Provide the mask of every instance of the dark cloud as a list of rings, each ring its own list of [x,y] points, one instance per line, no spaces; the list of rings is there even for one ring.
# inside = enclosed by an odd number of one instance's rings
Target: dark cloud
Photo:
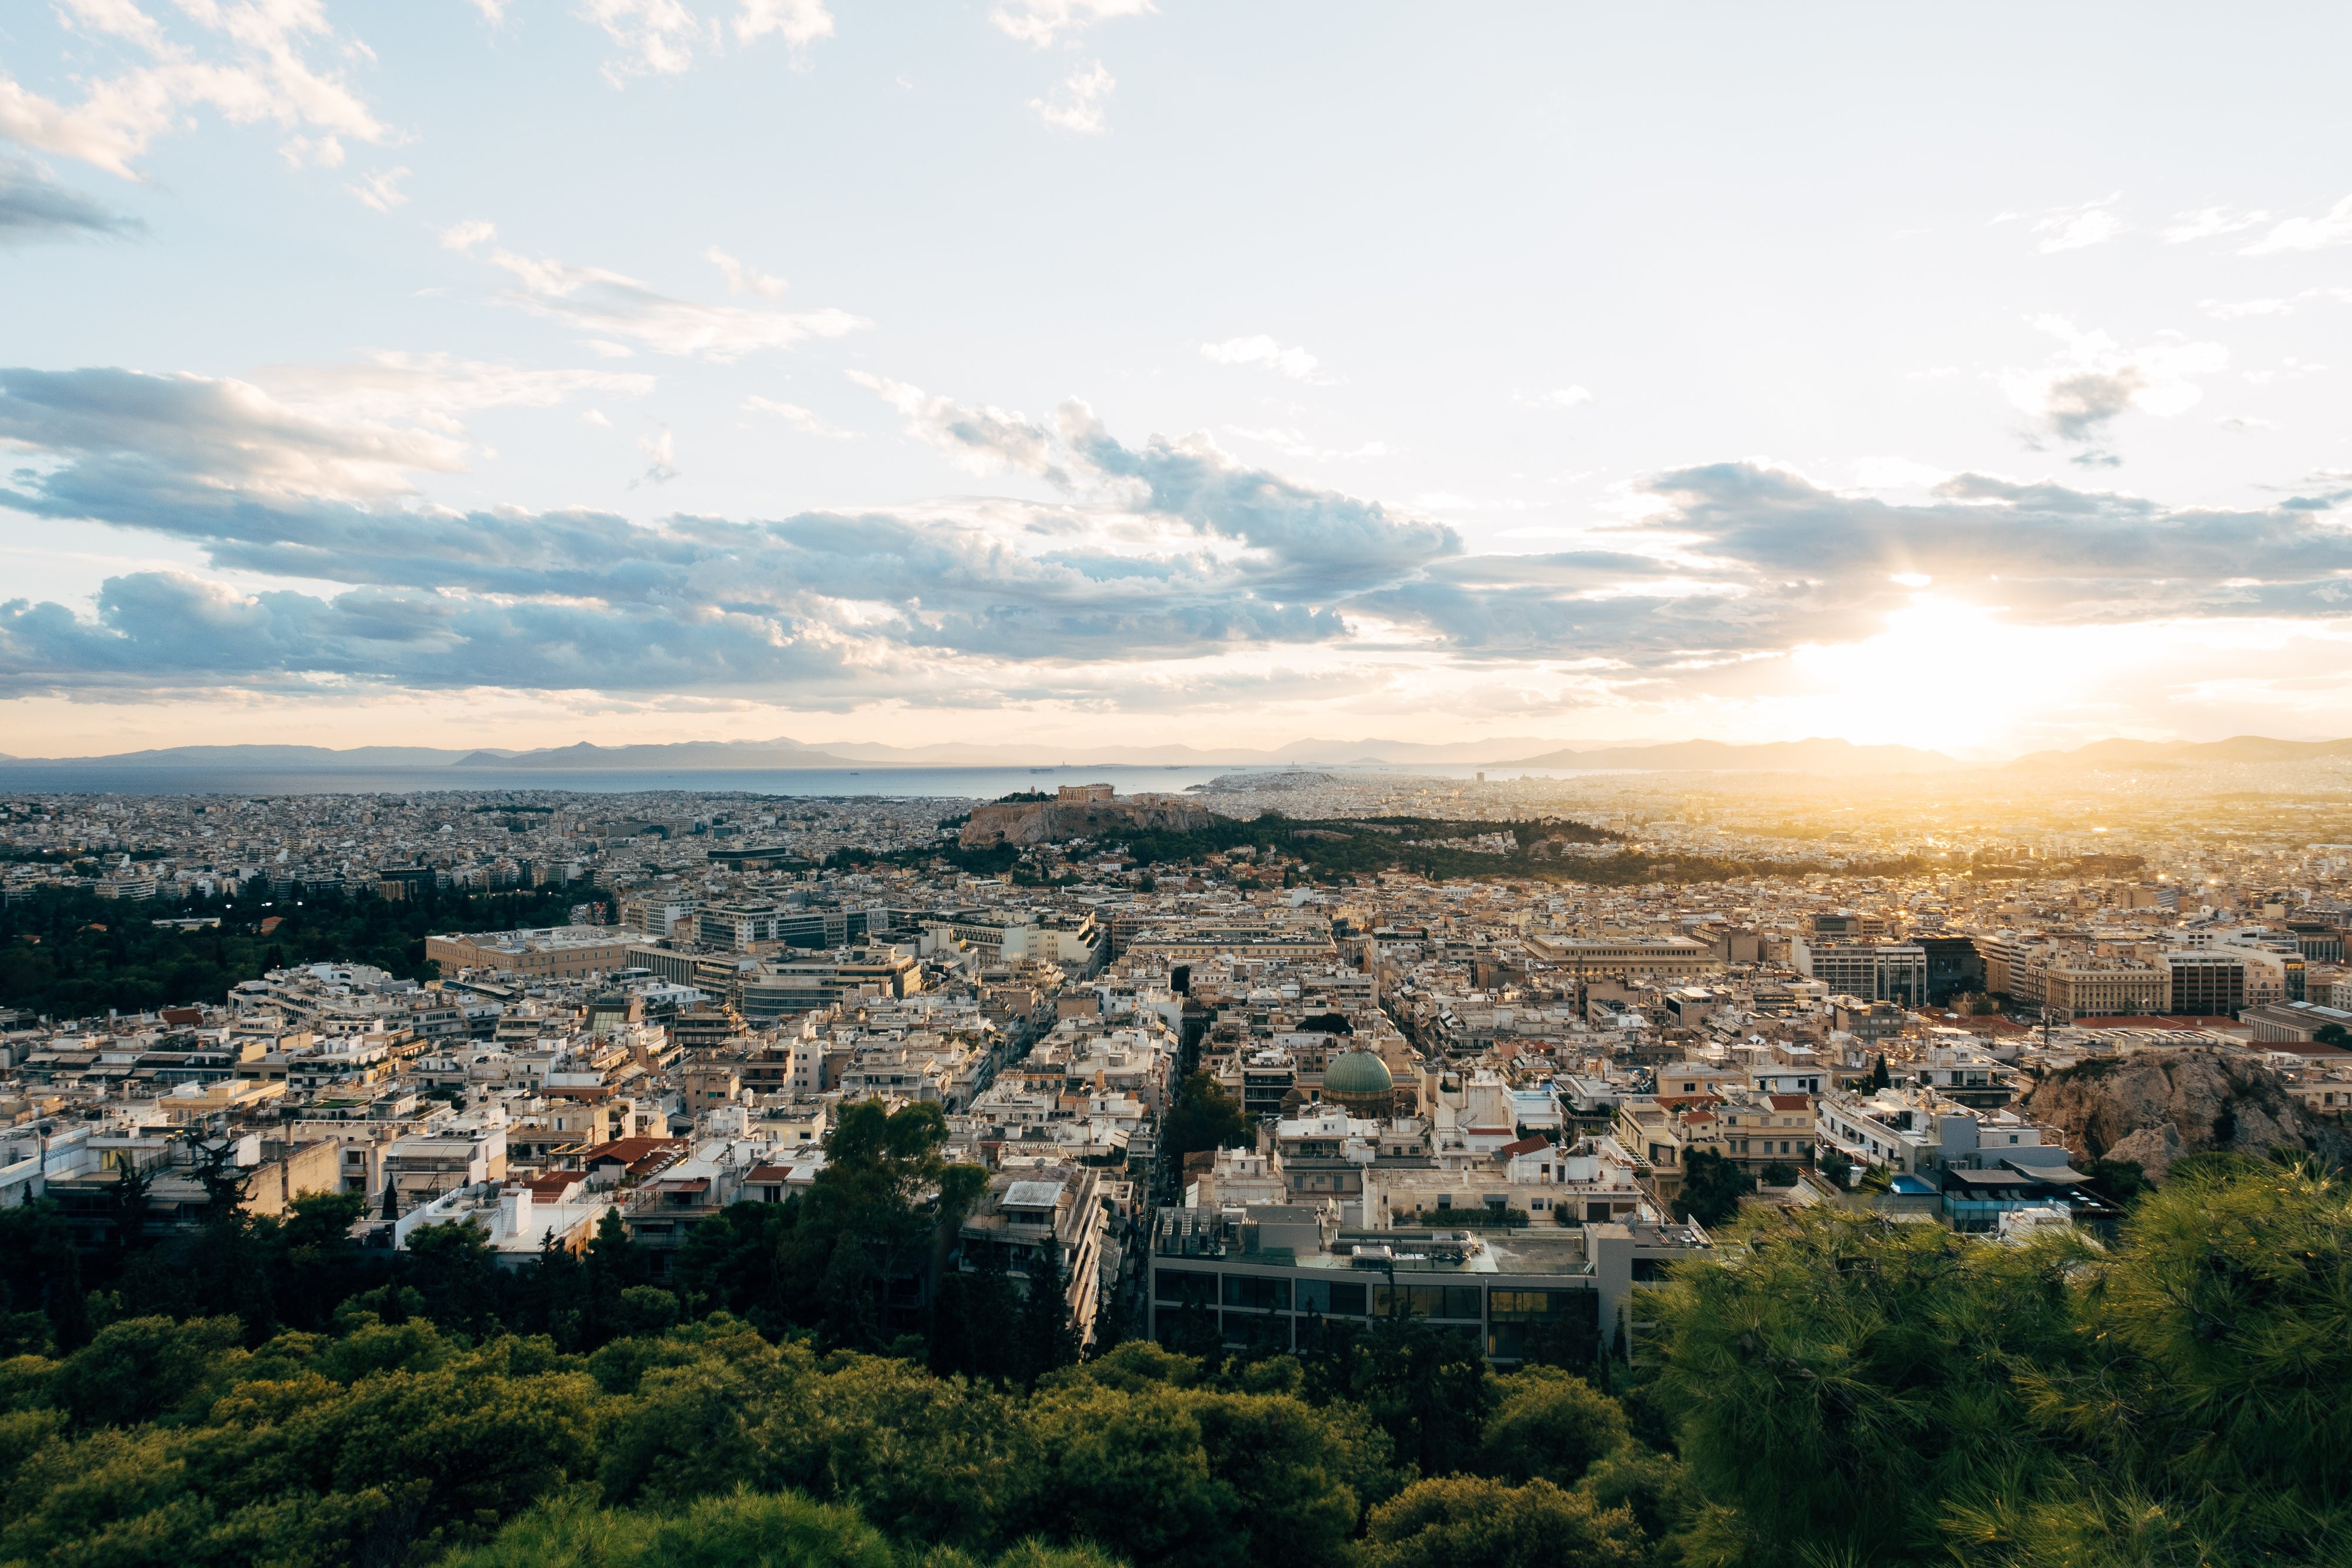
[[[2168,509],[2141,498],[1964,474],[1913,505],[1826,489],[1789,472],[1747,462],[1689,467],[1649,481],[1657,508],[1636,522],[1598,529],[1580,551],[1473,556],[1446,525],[1244,465],[1201,439],[1122,444],[1082,405],[1065,405],[1055,429],[884,384],[930,439],[970,447],[1066,488],[1061,500],[981,500],[747,521],[680,514],[650,528],[598,510],[454,512],[424,505],[409,489],[416,473],[461,464],[458,437],[387,416],[368,422],[287,405],[239,382],[96,371],[0,371],[0,438],[23,456],[0,488],[0,504],[36,516],[97,519],[195,542],[221,569],[351,585],[334,595],[234,593],[175,574],[136,574],[110,581],[91,618],[19,601],[0,616],[0,677],[15,690],[321,679],[648,691],[790,691],[812,704],[981,683],[989,696],[1084,694],[1115,664],[1318,644],[1473,661],[1563,658],[1653,670],[1870,637],[1923,588],[2040,625],[2247,616],[2338,618],[2352,609],[2352,537],[2339,510],[2352,491],[2305,494],[2255,510]]]
[[[113,212],[55,183],[35,163],[0,154],[0,246],[81,237],[122,237],[143,234],[143,225],[135,219]]]

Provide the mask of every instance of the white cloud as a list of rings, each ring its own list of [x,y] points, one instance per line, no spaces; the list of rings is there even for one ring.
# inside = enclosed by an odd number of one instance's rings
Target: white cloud
[[[776,401],[754,395],[745,397],[742,406],[748,410],[772,414],[803,433],[826,439],[845,441],[857,438],[857,433],[827,423],[809,409],[796,405]]]
[[[1099,59],[1090,67],[1073,72],[1062,84],[1055,100],[1031,100],[1030,105],[1048,124],[1080,134],[1099,134],[1107,131],[1106,100],[1117,84]]]
[[[1520,394],[1518,401],[1533,406],[1566,409],[1580,406],[1594,402],[1593,395],[1581,385],[1574,385],[1530,395]]]
[[[1054,433],[1022,415],[989,406],[965,405],[904,383],[861,371],[846,372],[851,382],[877,395],[908,419],[908,433],[944,452],[959,468],[976,474],[989,474],[1009,468],[1066,486],[1070,478],[1058,455]]]
[[[1286,347],[1270,336],[1259,334],[1199,345],[1202,357],[1219,364],[1254,366],[1269,369],[1295,380],[1307,383],[1328,383],[1329,378],[1321,371],[1318,358],[1300,346]]]
[[[2167,244],[2178,244],[2240,232],[2266,221],[2270,215],[2261,210],[2241,213],[2228,206],[2213,206],[2177,215],[2173,222],[2161,232]]]
[[[2043,236],[2037,248],[2042,255],[2085,247],[2111,240],[2126,230],[2114,209],[2121,195],[2119,191],[2103,199],[2050,212],[2032,224],[2030,231]]]
[[[639,440],[640,450],[649,458],[649,466],[638,482],[663,485],[678,476],[675,464],[675,445],[672,432],[665,426],[656,438]]]
[[[583,411],[580,416],[582,422],[587,424],[607,428],[611,427],[611,419],[599,409],[592,407]]]
[[[216,0],[184,0],[181,9],[205,35],[204,50],[175,44],[146,14],[124,0],[72,0],[72,17],[85,27],[125,39],[148,52],[150,62],[113,77],[87,80],[81,101],[65,105],[33,92],[7,75],[0,75],[0,135],[135,179],[133,163],[158,136],[186,125],[190,110],[206,107],[232,124],[275,123],[288,130],[306,129],[373,143],[390,135],[337,71],[318,70],[304,57],[308,45],[338,41],[317,0],[256,0],[225,5]],[[306,149],[322,144],[298,138]]]
[[[602,28],[623,51],[622,58],[606,63],[603,72],[612,86],[620,87],[634,76],[681,74],[693,65],[695,46],[705,36],[702,22],[678,0],[583,0],[583,16]]]
[[[630,342],[662,353],[726,363],[760,349],[789,349],[813,338],[838,337],[872,324],[866,319],[834,308],[792,313],[748,306],[698,304],[660,294],[638,280],[608,270],[574,266],[554,258],[534,258],[500,247],[483,259],[512,275],[517,287],[499,291],[502,301],[582,330],[592,351],[611,357],[627,357]],[[490,226],[477,220],[443,231],[444,245],[469,255],[496,236]]]
[[[1104,20],[1153,14],[1154,8],[1150,0],[1015,0],[1011,4],[1000,5],[991,12],[991,21],[1006,35],[1042,48],[1053,45],[1065,32],[1074,36]]]
[[[682,0],[583,0],[580,15],[601,28],[622,52],[602,68],[606,80],[618,89],[637,77],[679,75],[693,68],[699,49],[722,52],[730,25],[715,17],[706,18]],[[770,35],[780,36],[797,56],[807,45],[835,36],[835,19],[822,0],[741,0],[730,22],[735,45],[747,47]]]
[[[2063,439],[2086,443],[2096,441],[2115,417],[2128,410],[2170,417],[2195,406],[2203,395],[2193,378],[2220,371],[2227,364],[2228,351],[2217,343],[2190,342],[2176,333],[2161,334],[2156,343],[2127,349],[2102,331],[2080,331],[2066,317],[2043,316],[2034,324],[2061,340],[2065,346],[2036,370],[2005,372],[2002,383],[2013,403]]]
[[[397,188],[401,182],[410,177],[412,171],[404,166],[372,174],[358,184],[347,184],[346,187],[365,205],[380,212],[388,213],[409,201],[408,195]]]
[[[478,247],[495,239],[497,231],[494,225],[485,220],[463,220],[436,231],[440,243],[446,248],[469,255]]]
[[[581,369],[529,369],[437,353],[379,352],[356,362],[275,365],[255,373],[256,383],[289,405],[322,417],[420,426],[448,437],[464,434],[457,416],[471,410],[493,407],[553,407],[586,392],[638,397],[653,390],[656,379],[650,374]]]
[[[2297,216],[2282,221],[2257,241],[2241,248],[2240,255],[2256,256],[2289,251],[2311,251],[2352,242],[2352,195],[2336,202],[2326,213],[2315,217]]]
[[[742,0],[732,26],[738,43],[749,43],[772,32],[781,35],[788,45],[796,49],[835,35],[835,19],[820,0]]]
[[[2216,425],[2228,429],[2242,431],[2276,429],[2275,422],[2251,416],[2229,416],[2215,419]]]
[[[788,289],[786,280],[779,277],[761,274],[714,246],[705,252],[706,258],[720,269],[732,294],[752,293],[771,300],[782,298]]]

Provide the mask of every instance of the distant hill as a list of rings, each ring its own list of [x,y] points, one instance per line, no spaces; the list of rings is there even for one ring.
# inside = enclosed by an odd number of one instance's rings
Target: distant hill
[[[1561,750],[1495,764],[1500,768],[1523,767],[1667,771],[1778,772],[1843,775],[1899,773],[1940,773],[1960,771],[1971,766],[1942,753],[1898,745],[1859,746],[1843,740],[1813,738],[1801,741],[1741,745],[1708,741],[1607,748],[1589,751]]]
[[[257,766],[340,767],[428,766],[450,764],[469,756],[457,750],[423,747],[368,746],[342,749],[291,744],[184,745],[79,758],[5,758],[12,765],[27,766],[103,763],[120,767]],[[471,755],[502,757],[507,753],[476,752]]]
[[[782,769],[847,765],[856,760],[836,752],[808,747],[787,739],[764,742],[688,742],[604,747],[583,742],[568,747],[541,749],[510,753],[480,751],[455,759],[459,766],[526,770],[581,769],[716,771],[740,769]]]
[[[2257,736],[2238,736],[2212,742],[2154,742],[2112,739],[2068,751],[2044,751],[2023,756],[2008,765],[2013,770],[2037,770],[2055,767],[2093,768],[2299,762],[2333,757],[2352,757],[2352,739],[2312,742],[2292,742]]]

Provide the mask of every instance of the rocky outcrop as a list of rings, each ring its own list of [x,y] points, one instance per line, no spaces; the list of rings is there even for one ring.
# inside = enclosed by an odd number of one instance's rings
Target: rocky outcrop
[[[1143,795],[1123,799],[998,803],[975,807],[959,837],[964,847],[992,847],[1003,845],[1025,846],[1143,831],[1183,832],[1207,827],[1213,819],[1206,806],[1174,795]]]
[[[2217,1150],[2267,1155],[2274,1147],[2310,1148],[2335,1140],[2316,1132],[2285,1092],[2279,1076],[2260,1063],[2202,1047],[2145,1050],[2126,1058],[2096,1058],[2043,1077],[2019,1104],[2024,1113],[2063,1129],[2068,1145],[2079,1157],[2137,1161],[2151,1178],[2160,1179],[2169,1164],[2187,1154]]]

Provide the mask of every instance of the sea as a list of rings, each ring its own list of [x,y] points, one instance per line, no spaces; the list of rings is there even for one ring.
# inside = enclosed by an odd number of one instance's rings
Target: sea
[[[596,794],[678,792],[786,796],[993,799],[1015,792],[1086,782],[1110,782],[1120,795],[1181,792],[1221,776],[1307,770],[1352,778],[1411,777],[1471,780],[1482,771],[1475,766],[1431,763],[1391,766],[1286,764],[1207,766],[898,767],[656,771],[436,765],[329,767],[236,763],[123,763],[100,759],[85,762],[0,761],[0,793],[68,793],[191,795],[403,795],[436,792],[565,792]],[[1569,776],[1569,770],[1545,771],[1535,776]]]

